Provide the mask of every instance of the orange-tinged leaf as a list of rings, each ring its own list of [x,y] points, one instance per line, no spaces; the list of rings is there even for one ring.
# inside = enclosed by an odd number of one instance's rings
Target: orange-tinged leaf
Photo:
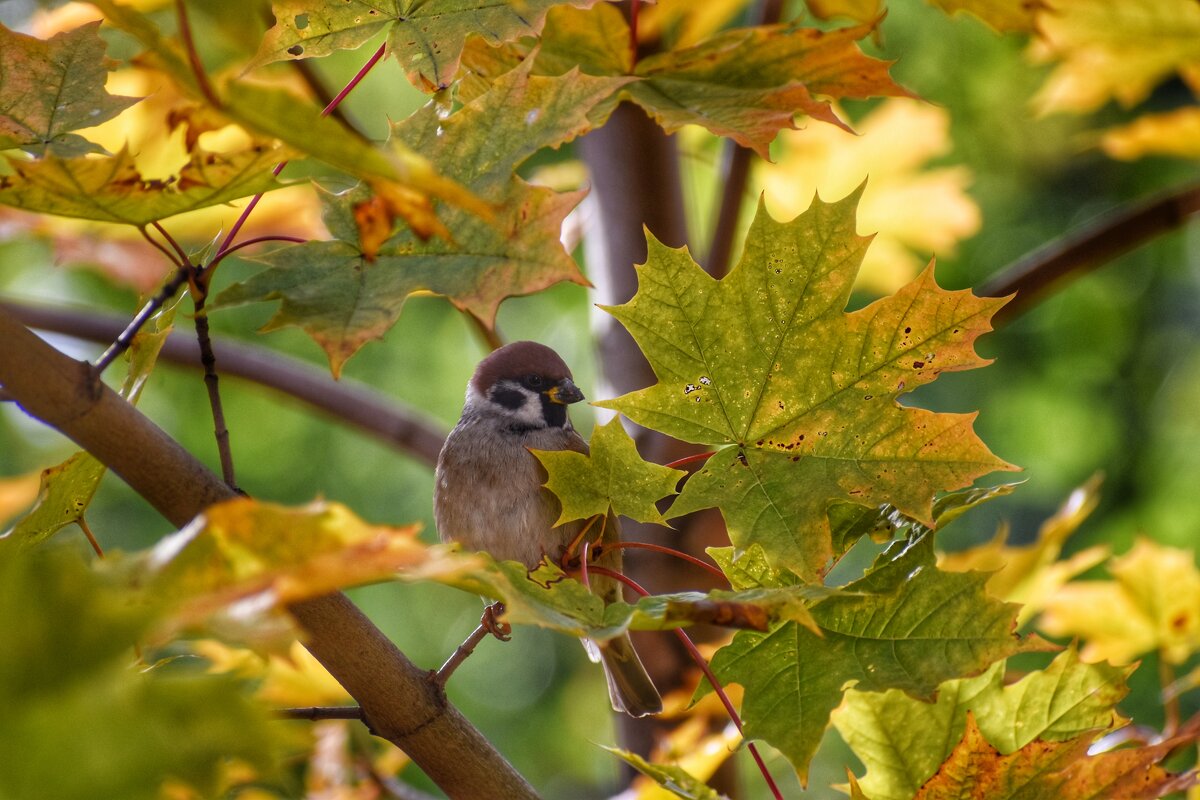
[[[270,169],[286,156],[281,149],[256,146],[248,150],[230,154],[198,152],[169,180],[148,179],[139,172],[129,151],[123,150],[113,156],[61,158],[51,155],[35,161],[24,161],[9,157],[7,162],[12,174],[0,175],[0,203],[41,213],[141,226],[192,210],[220,204],[280,187]]]
[[[114,117],[139,99],[110,95],[105,90],[105,80],[114,63],[105,57],[105,43],[97,34],[100,22],[92,22],[44,41],[12,31],[0,23],[0,149],[43,147],[61,156],[81,155],[101,149],[70,131],[92,127]]]
[[[399,61],[412,83],[427,92],[447,87],[455,77],[465,40],[476,34],[492,45],[539,33],[548,8],[566,2],[583,7],[597,0],[401,0],[397,2],[367,0],[330,4],[301,0],[277,0],[272,4],[277,23],[266,34],[252,67],[285,59],[322,57],[338,49],[356,48],[383,30],[388,30],[388,49]]]
[[[394,136],[429,157],[441,174],[497,204],[493,220],[484,220],[459,208],[442,208],[439,213],[451,237],[424,240],[411,230],[399,230],[379,246],[374,261],[369,261],[348,207],[365,199],[365,188],[328,201],[325,221],[337,240],[282,248],[261,259],[269,269],[221,293],[217,301],[224,305],[279,298],[283,303],[267,329],[300,324],[325,349],[334,372],[367,341],[380,337],[394,324],[409,294],[422,289],[438,293],[490,326],[502,301],[509,296],[531,293],[562,281],[587,283],[560,241],[563,219],[582,197],[582,192],[562,193],[530,185],[513,174],[517,166],[543,147],[556,147],[593,127],[589,112],[629,79],[599,78],[576,74],[555,78],[529,75],[529,64],[498,79],[492,89],[443,119],[430,104],[394,127]]]
[[[1109,129],[1103,132],[1101,139],[1101,148],[1111,157],[1123,160],[1134,160],[1150,155],[1161,155],[1182,158],[1200,158],[1200,107],[1188,106],[1164,113],[1143,115],[1126,125]]]
[[[950,255],[958,242],[973,235],[980,227],[980,210],[966,192],[972,175],[963,166],[926,167],[928,162],[945,156],[951,149],[949,114],[943,109],[908,99],[887,99],[856,125],[858,136],[831,126],[812,126],[802,131],[781,133],[778,163],[759,163],[755,172],[764,189],[768,208],[780,218],[791,218],[805,209],[815,192],[842,197],[866,181],[858,209],[859,228],[876,233],[857,278],[860,287],[881,294],[893,293],[913,278],[932,255]]]
[[[363,258],[369,263],[375,262],[379,247],[391,236],[394,220],[392,214],[388,211],[385,201],[377,195],[372,196],[353,205],[351,210],[358,229],[358,238],[361,245]]]
[[[1088,735],[1061,742],[1036,740],[1010,753],[1003,753],[987,742],[972,715],[968,715],[966,730],[962,738],[935,775],[926,782],[915,796],[915,800],[1109,800],[1153,800],[1195,785],[1196,773],[1174,774],[1159,765],[1172,750],[1195,741],[1195,734],[1177,737],[1159,744],[1087,755],[1093,738]]]
[[[630,330],[656,372],[657,385],[599,404],[619,411],[639,423],[696,443],[723,446],[686,484],[667,517],[715,506],[721,508],[736,547],[761,543],[769,558],[809,578],[822,574],[834,552],[826,509],[835,500],[873,507],[889,502],[915,520],[931,526],[933,493],[967,486],[979,475],[1012,467],[990,453],[972,431],[973,414],[942,414],[900,406],[895,399],[943,373],[986,365],[974,352],[974,339],[990,329],[989,318],[1005,301],[939,289],[931,268],[895,295],[848,315],[843,312],[868,241],[855,233],[856,194],[831,205],[817,199],[807,212],[789,223],[777,223],[761,208],[751,227],[741,262],[721,281],[712,280],[684,251],[666,248],[651,237],[647,264],[639,268],[639,291],[628,305],[607,309]]]
[[[1168,547],[1141,537],[1127,554],[1113,559],[1109,567],[1113,581],[1079,581],[1066,584],[1049,598],[1040,625],[1048,634],[1081,637],[1085,642],[1082,652],[1085,659],[1127,663],[1142,654],[1157,650],[1171,663],[1181,664],[1200,648],[1200,573],[1195,564],[1194,551]]]
[[[652,55],[633,64],[628,47],[628,26],[618,10],[603,3],[587,11],[563,7],[550,13],[534,69],[559,75],[576,64],[585,73],[596,75],[635,75],[638,79],[621,90],[650,114],[669,133],[693,123],[767,155],[767,147],[778,131],[795,127],[794,117],[800,113],[841,126],[827,99],[910,95],[888,76],[889,63],[865,56],[855,42],[872,32],[866,25],[827,32],[792,24],[739,28],[719,33],[699,43]]]
[[[964,736],[935,774],[923,785],[915,796],[915,800],[985,800],[1021,797],[1063,797],[1054,793],[1062,781],[1055,774],[1068,764],[1085,756],[1091,736],[1065,742],[1034,741],[1012,754],[1003,755],[985,740],[976,723],[973,715],[969,713]]]
[[[1040,39],[1034,55],[1040,60],[1058,62],[1034,102],[1039,111],[1085,113],[1097,109],[1112,98],[1127,108],[1145,99],[1156,85],[1179,72],[1195,71],[1200,65],[1200,5],[1192,0],[1049,0],[1049,7],[1037,17]]]

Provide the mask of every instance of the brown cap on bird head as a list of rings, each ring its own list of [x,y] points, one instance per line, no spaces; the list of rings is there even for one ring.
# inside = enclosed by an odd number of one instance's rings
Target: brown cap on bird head
[[[492,352],[479,363],[471,380],[474,389],[483,394],[500,380],[517,379],[529,375],[537,375],[545,379],[548,385],[558,384],[564,379],[572,379],[571,371],[562,359],[553,349],[534,341],[517,341],[504,346]]]

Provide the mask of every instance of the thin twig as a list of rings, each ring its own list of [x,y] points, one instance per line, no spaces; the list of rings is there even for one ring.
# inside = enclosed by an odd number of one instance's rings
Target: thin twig
[[[208,318],[205,309],[208,290],[208,282],[202,278],[193,282],[195,316],[194,322],[201,363],[204,371],[204,380],[214,421],[214,432],[220,461],[223,481],[232,489],[238,490],[236,480],[228,430],[225,419],[219,388],[219,379],[216,369],[216,359],[211,342]]]
[[[739,732],[743,732],[743,723],[726,692],[703,656],[687,634],[680,628],[674,628],[673,632],[680,641],[713,688]],[[754,743],[748,741],[747,746],[776,800],[783,800],[781,793]],[[621,573],[595,565],[591,570],[622,582],[643,597],[649,596],[649,592],[635,581]]]
[[[977,290],[979,296],[998,297],[1016,293],[1015,297],[995,315],[994,322],[997,327],[1013,320],[1042,299],[1045,294],[1070,276],[1095,269],[1154,238],[1182,226],[1200,211],[1200,184],[1194,183],[1162,196],[1104,216],[1022,258],[1000,272]]]
[[[93,370],[98,376],[130,346],[137,333],[151,317],[161,309],[164,304],[174,296],[182,285],[188,282],[189,268],[182,265],[152,299],[147,302],[96,361],[93,365]]]
[[[363,710],[357,706],[335,706],[331,707],[286,708],[275,711],[279,716],[287,719],[312,721],[327,720],[363,720]]]
[[[187,53],[191,68],[200,90],[207,101],[216,109],[222,108],[222,104],[211,86],[195,45],[186,8],[186,0],[176,0],[175,4],[178,21],[179,32]]]
[[[461,643],[434,675],[434,679],[439,685],[444,687],[452,674],[474,651],[480,642],[489,635],[489,631],[485,625],[481,624]]]
[[[727,274],[751,166],[755,152],[730,140],[725,140],[723,147],[721,175],[719,179],[721,186],[721,195],[712,236],[705,260],[705,269],[713,277],[720,278]],[[782,0],[758,0],[747,23],[753,26],[771,24],[779,21],[782,14]]]
[[[404,408],[389,397],[347,377],[335,382],[325,370],[262,346],[225,340],[212,338],[213,351],[225,377],[238,377],[286,394],[363,431],[374,440],[384,442],[432,467],[435,463],[445,437],[444,429]],[[123,330],[126,320],[117,316],[57,307],[45,307],[0,300],[0,310],[11,314],[32,327],[98,342],[109,342]],[[162,361],[193,368],[201,367],[199,350],[194,336],[175,331],[167,337],[158,357]]]

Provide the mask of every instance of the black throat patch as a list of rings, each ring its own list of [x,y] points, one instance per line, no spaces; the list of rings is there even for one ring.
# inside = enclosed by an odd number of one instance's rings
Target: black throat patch
[[[546,394],[541,394],[540,397],[542,408],[542,415],[548,427],[557,427],[561,428],[566,426],[568,422],[568,413],[566,404],[553,402]]]

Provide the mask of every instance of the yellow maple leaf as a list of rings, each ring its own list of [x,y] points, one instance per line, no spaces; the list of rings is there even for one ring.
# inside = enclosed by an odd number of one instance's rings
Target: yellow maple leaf
[[[1036,19],[1040,35],[1031,52],[1035,60],[1058,62],[1034,102],[1040,113],[1063,112],[1085,113],[1096,109],[1113,98],[1127,108],[1145,99],[1157,84],[1177,73],[1188,74],[1200,67],[1200,3],[1190,0],[1050,0]]]
[[[1059,589],[1047,601],[1040,625],[1048,634],[1079,637],[1086,641],[1080,656],[1088,661],[1106,660],[1115,663],[1128,663],[1143,654],[1157,650],[1171,663],[1182,663],[1200,647],[1200,571],[1196,568],[1193,551],[1169,547],[1141,538],[1128,553],[1112,560],[1109,570],[1113,577],[1112,581],[1094,580],[1069,583]]]
[[[1190,106],[1159,114],[1146,114],[1125,125],[1107,130],[1102,134],[1101,147],[1111,157],[1123,160],[1134,160],[1146,155],[1163,155],[1187,158],[1200,158],[1200,106]]]
[[[781,131],[778,162],[760,164],[757,171],[771,213],[778,219],[791,219],[808,207],[816,191],[826,197],[845,196],[867,178],[867,184],[858,207],[858,228],[864,232],[877,232],[858,276],[858,285],[888,295],[912,280],[931,255],[949,253],[960,240],[974,234],[980,226],[980,210],[965,190],[970,181],[970,172],[963,166],[922,169],[927,162],[950,151],[949,115],[942,109],[909,99],[888,99],[860,122],[857,136],[830,125],[812,125],[801,131]]]

